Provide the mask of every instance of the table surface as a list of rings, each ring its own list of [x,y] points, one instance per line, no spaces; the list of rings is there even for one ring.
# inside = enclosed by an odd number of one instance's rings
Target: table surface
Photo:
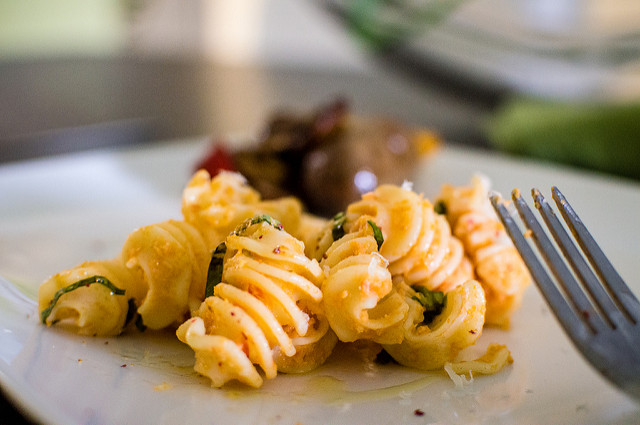
[[[367,72],[344,69],[308,69],[244,67],[223,66],[197,60],[113,57],[109,58],[83,58],[0,61],[0,162],[15,161],[39,156],[57,154],[83,149],[151,142],[159,140],[208,135],[215,137],[231,133],[245,133],[257,131],[275,110],[308,111],[339,96],[346,97],[355,113],[393,116],[409,124],[433,128],[449,141],[485,145],[482,134],[482,124],[493,100],[469,90],[461,91],[435,71],[429,76],[424,68],[412,70],[411,64],[402,65],[399,58],[389,57],[380,59],[380,65]]]

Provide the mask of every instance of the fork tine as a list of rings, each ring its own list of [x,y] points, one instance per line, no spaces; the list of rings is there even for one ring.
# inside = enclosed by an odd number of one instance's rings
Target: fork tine
[[[522,197],[519,190],[513,190],[512,197],[518,211],[525,225],[532,233],[534,242],[557,280],[564,290],[576,317],[585,322],[590,329],[595,332],[603,329],[605,325],[601,318],[596,312],[591,303],[581,288],[571,272],[529,207],[526,202]]]
[[[596,275],[582,256],[573,240],[548,203],[537,189],[532,190],[535,204],[560,248],[568,259],[576,275],[590,292],[584,292],[527,204],[517,189],[512,192],[513,202],[527,230],[523,236],[507,207],[507,203],[497,194],[491,195],[490,200],[513,242],[531,273],[537,286],[566,333],[589,362],[612,383],[640,401],[640,322],[626,321],[612,299],[598,304],[600,310],[613,310],[613,323],[606,323],[601,315],[596,313],[595,304],[609,288],[601,287],[596,274],[607,277],[613,268],[577,216],[557,188],[551,188],[556,202],[575,238],[593,264]],[[623,293],[622,300],[632,307],[632,313],[637,315],[636,298],[619,277],[614,286]],[[546,268],[541,264],[526,238],[530,234],[546,264]],[[551,270],[561,288],[556,286],[547,269]],[[606,261],[602,267],[598,266],[602,260]],[[589,294],[595,302],[589,300]]]
[[[625,283],[601,249],[585,226],[582,221],[558,188],[554,186],[552,189],[552,195],[565,221],[568,225],[585,254],[598,274],[608,287],[609,293],[622,309],[631,322],[635,324],[640,320],[640,304],[638,300]]]
[[[595,303],[604,314],[604,317],[610,326],[619,327],[622,323],[623,318],[619,310],[587,263],[555,214],[551,206],[538,189],[532,189],[532,196],[535,204],[557,244],[590,295]]]
[[[494,194],[490,198],[492,204],[524,261],[546,301],[558,319],[569,335],[584,335],[590,331],[589,327],[583,322],[577,318],[567,301],[558,289],[542,264],[522,233],[505,205],[505,201],[498,195]],[[514,201],[515,199],[515,189],[514,191]],[[521,197],[520,201],[524,202]]]

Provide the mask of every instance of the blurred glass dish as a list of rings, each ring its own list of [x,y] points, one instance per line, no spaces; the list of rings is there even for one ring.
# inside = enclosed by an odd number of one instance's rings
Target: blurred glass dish
[[[383,48],[394,47],[435,26],[448,18],[459,5],[468,0],[322,0],[328,7],[337,12],[344,18],[347,24],[369,43],[376,48]]]
[[[446,70],[448,76],[496,92],[506,91],[557,99],[637,98],[640,94],[640,3],[635,0],[622,0],[614,2],[602,0],[331,0],[323,0],[332,10],[337,11],[354,31],[377,47],[392,49],[397,57],[410,58],[412,66],[439,67]]]

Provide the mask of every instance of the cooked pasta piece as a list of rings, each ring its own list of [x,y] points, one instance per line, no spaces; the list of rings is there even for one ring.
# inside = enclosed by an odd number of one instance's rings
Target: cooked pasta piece
[[[305,257],[303,244],[285,231],[279,223],[267,216],[259,216],[242,224],[223,242],[226,250],[222,264],[221,283],[214,282],[214,294],[206,298],[192,318],[181,325],[177,332],[178,338],[193,348],[196,355],[196,371],[211,378],[212,385],[218,387],[231,380],[238,380],[256,388],[262,385],[262,379],[254,365],[258,365],[267,379],[275,377],[278,371],[292,373],[307,371],[315,368],[325,361],[337,341],[321,308],[323,295],[319,287],[324,276],[318,262]]]
[[[457,187],[449,185],[443,186],[439,199],[443,206],[454,233],[462,242],[466,251],[472,262],[477,278],[485,290],[487,301],[486,323],[507,328],[510,317],[521,303],[524,291],[531,282],[531,278],[520,256],[508,236],[503,226],[492,209],[488,197],[489,184],[487,179],[477,176],[472,179],[470,186]]]
[[[474,374],[479,375],[487,375],[496,373],[507,365],[513,362],[511,354],[505,345],[502,345],[493,343],[488,346],[486,352],[478,358],[470,360],[464,360],[446,364],[445,369],[459,375],[469,375],[471,378]]]
[[[299,225],[297,229],[290,233],[299,240],[304,243],[305,249],[305,254],[310,258],[314,258],[320,262],[321,256],[317,259],[315,253],[319,250],[318,245],[319,241],[327,228],[331,225],[331,221],[324,218],[320,217],[304,212],[301,216]]]
[[[195,228],[186,222],[173,220],[163,222],[139,228],[130,234],[122,248],[122,263],[136,276],[133,284],[146,289],[144,297],[139,299],[138,312],[145,326],[151,329],[159,329],[182,323],[189,315],[191,310],[198,307],[204,296],[208,264],[210,260],[210,254],[203,238]]]
[[[159,329],[182,323],[189,315],[191,308],[197,307],[204,296],[207,268],[210,256],[204,240],[193,226],[181,221],[170,220],[142,227],[132,232],[125,242],[120,256],[110,260],[86,262],[76,267],[56,274],[43,283],[38,290],[39,308],[44,323],[63,327],[83,335],[112,336],[122,332],[128,313],[131,317],[137,313],[143,325],[152,329]],[[104,278],[116,288],[123,290],[124,294],[117,294],[113,288],[91,284],[76,288],[77,283],[87,279],[100,280]],[[56,298],[57,291],[63,291],[60,296]]]
[[[379,252],[389,261],[389,269],[394,278],[398,277],[410,285],[421,285],[429,289],[447,292],[473,277],[471,265],[465,254],[460,241],[451,234],[451,230],[445,218],[434,212],[432,204],[409,188],[390,185],[382,185],[372,192],[363,195],[362,200],[347,206],[345,227],[347,231],[357,218],[364,215],[369,216],[382,230],[385,240]]]
[[[396,292],[392,282],[392,277],[387,268],[388,261],[378,253],[378,242],[374,236],[375,224],[368,216],[362,216],[351,227],[350,232],[336,240],[326,252],[320,264],[325,269],[327,277],[322,285],[324,297],[323,305],[330,325],[340,340],[344,342],[351,342],[361,339],[371,340],[378,343],[399,343],[403,336],[401,327],[408,311],[408,306],[401,295]]]
[[[38,308],[42,322],[49,326],[53,325],[81,335],[90,336],[112,336],[121,333],[125,323],[129,309],[129,301],[132,290],[128,286],[133,280],[133,275],[122,264],[118,259],[104,261],[91,261],[85,262],[73,268],[58,273],[47,280],[38,288]],[[113,287],[106,286],[101,282],[109,282],[118,289],[126,291],[121,295],[116,293]],[[100,282],[95,278],[102,278],[107,280]]]
[[[446,294],[442,311],[429,321],[425,321],[425,306],[421,303],[419,293],[412,288],[404,284],[399,285],[410,308],[407,320],[403,323],[404,339],[400,344],[383,345],[386,351],[400,364],[411,367],[424,370],[433,370],[442,368],[448,363],[454,361],[461,350],[469,346],[473,345],[482,332],[485,314],[485,301],[484,292],[480,284],[474,280],[469,280]]]
[[[212,381],[212,386],[221,388],[227,381],[236,380],[256,388],[262,385],[263,380],[243,350],[243,348],[227,337],[207,334],[204,320],[196,316],[181,325],[177,331],[177,337],[183,342],[187,343],[195,352],[195,361],[194,370]]]
[[[238,173],[223,171],[212,178],[206,170],[200,170],[193,175],[183,192],[182,201],[182,213],[185,221],[196,227],[205,238],[208,248],[213,250],[240,224],[245,220],[260,214],[267,214],[279,220],[288,232],[296,234],[301,221],[302,205],[298,199],[291,197],[282,198],[268,201],[262,200],[258,192],[247,184],[246,179]]]
[[[307,242],[305,245],[305,253],[311,258],[321,261],[326,252],[334,242],[345,234],[344,225],[346,221],[346,217],[344,213],[338,213],[330,220],[325,220],[323,226],[317,225],[315,228],[315,233],[311,236],[307,238]]]

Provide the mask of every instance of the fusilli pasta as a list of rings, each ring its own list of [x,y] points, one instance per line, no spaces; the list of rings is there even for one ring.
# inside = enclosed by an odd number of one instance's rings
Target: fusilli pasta
[[[350,342],[360,339],[366,339],[381,343],[396,343],[402,340],[402,323],[408,311],[408,307],[401,296],[396,292],[392,282],[392,277],[387,269],[388,261],[378,253],[378,245],[372,228],[375,224],[367,216],[362,216],[351,227],[351,232],[334,241],[326,252],[320,264],[326,271],[327,276],[322,285],[325,312],[333,330],[341,341]]]
[[[110,260],[86,262],[52,276],[40,286],[38,296],[42,321],[48,325],[64,327],[83,335],[109,336],[121,333],[128,315],[132,316],[137,311],[143,325],[152,329],[159,329],[181,323],[190,314],[190,308],[198,305],[204,294],[209,253],[203,239],[194,227],[185,222],[170,220],[142,227],[132,232],[125,242],[120,256]],[[104,279],[125,292],[120,295],[114,294],[114,288],[88,284],[77,288],[72,287],[78,282],[91,278]]]
[[[431,370],[443,368],[445,364],[452,362],[461,350],[474,344],[482,331],[485,315],[485,299],[484,292],[480,284],[474,280],[469,280],[446,294],[443,310],[428,323],[424,322],[424,307],[419,301],[416,291],[405,284],[399,284],[409,306],[409,313],[407,319],[403,325],[404,337],[400,344],[384,345],[385,350],[400,364],[422,370]]]
[[[238,380],[256,388],[262,385],[262,379],[254,365],[260,366],[266,378],[273,378],[278,372],[301,372],[310,370],[325,362],[337,341],[321,308],[322,293],[319,287],[324,276],[317,261],[306,258],[303,244],[285,231],[268,217],[262,216],[246,222],[225,239],[226,251],[223,262],[222,282],[215,284],[214,295],[206,298],[193,318],[181,325],[177,332],[178,338],[193,348],[196,356],[196,370],[211,379],[213,386],[220,386],[230,380]]]
[[[487,309],[486,320],[488,324],[507,327],[512,314],[520,305],[524,291],[531,282],[531,278],[522,260],[492,208],[488,199],[489,181],[479,176],[472,178],[470,186],[457,187],[449,185],[444,185],[439,198],[445,208],[447,217],[453,229],[453,233],[461,240],[468,255],[472,262],[477,278],[485,290],[487,301]]]
[[[300,225],[302,213],[302,205],[298,199],[289,197],[266,201],[262,200],[259,193],[247,184],[246,179],[238,173],[223,171],[213,178],[204,170],[199,170],[192,177],[184,189],[182,199],[182,211],[185,221],[191,224],[199,230],[207,242],[209,249],[214,249],[240,224],[245,220],[261,214],[267,214],[280,221],[288,232],[296,234]]]
[[[401,278],[406,284],[424,286],[431,290],[437,290],[447,292],[474,276],[472,269],[459,240],[452,235],[449,225],[444,217],[435,213],[432,204],[409,188],[390,185],[382,185],[372,192],[363,195],[362,200],[349,205],[346,212],[347,221],[345,225],[347,229],[359,216],[368,215],[382,230],[385,240],[379,252],[389,261],[389,269],[394,278]]]

